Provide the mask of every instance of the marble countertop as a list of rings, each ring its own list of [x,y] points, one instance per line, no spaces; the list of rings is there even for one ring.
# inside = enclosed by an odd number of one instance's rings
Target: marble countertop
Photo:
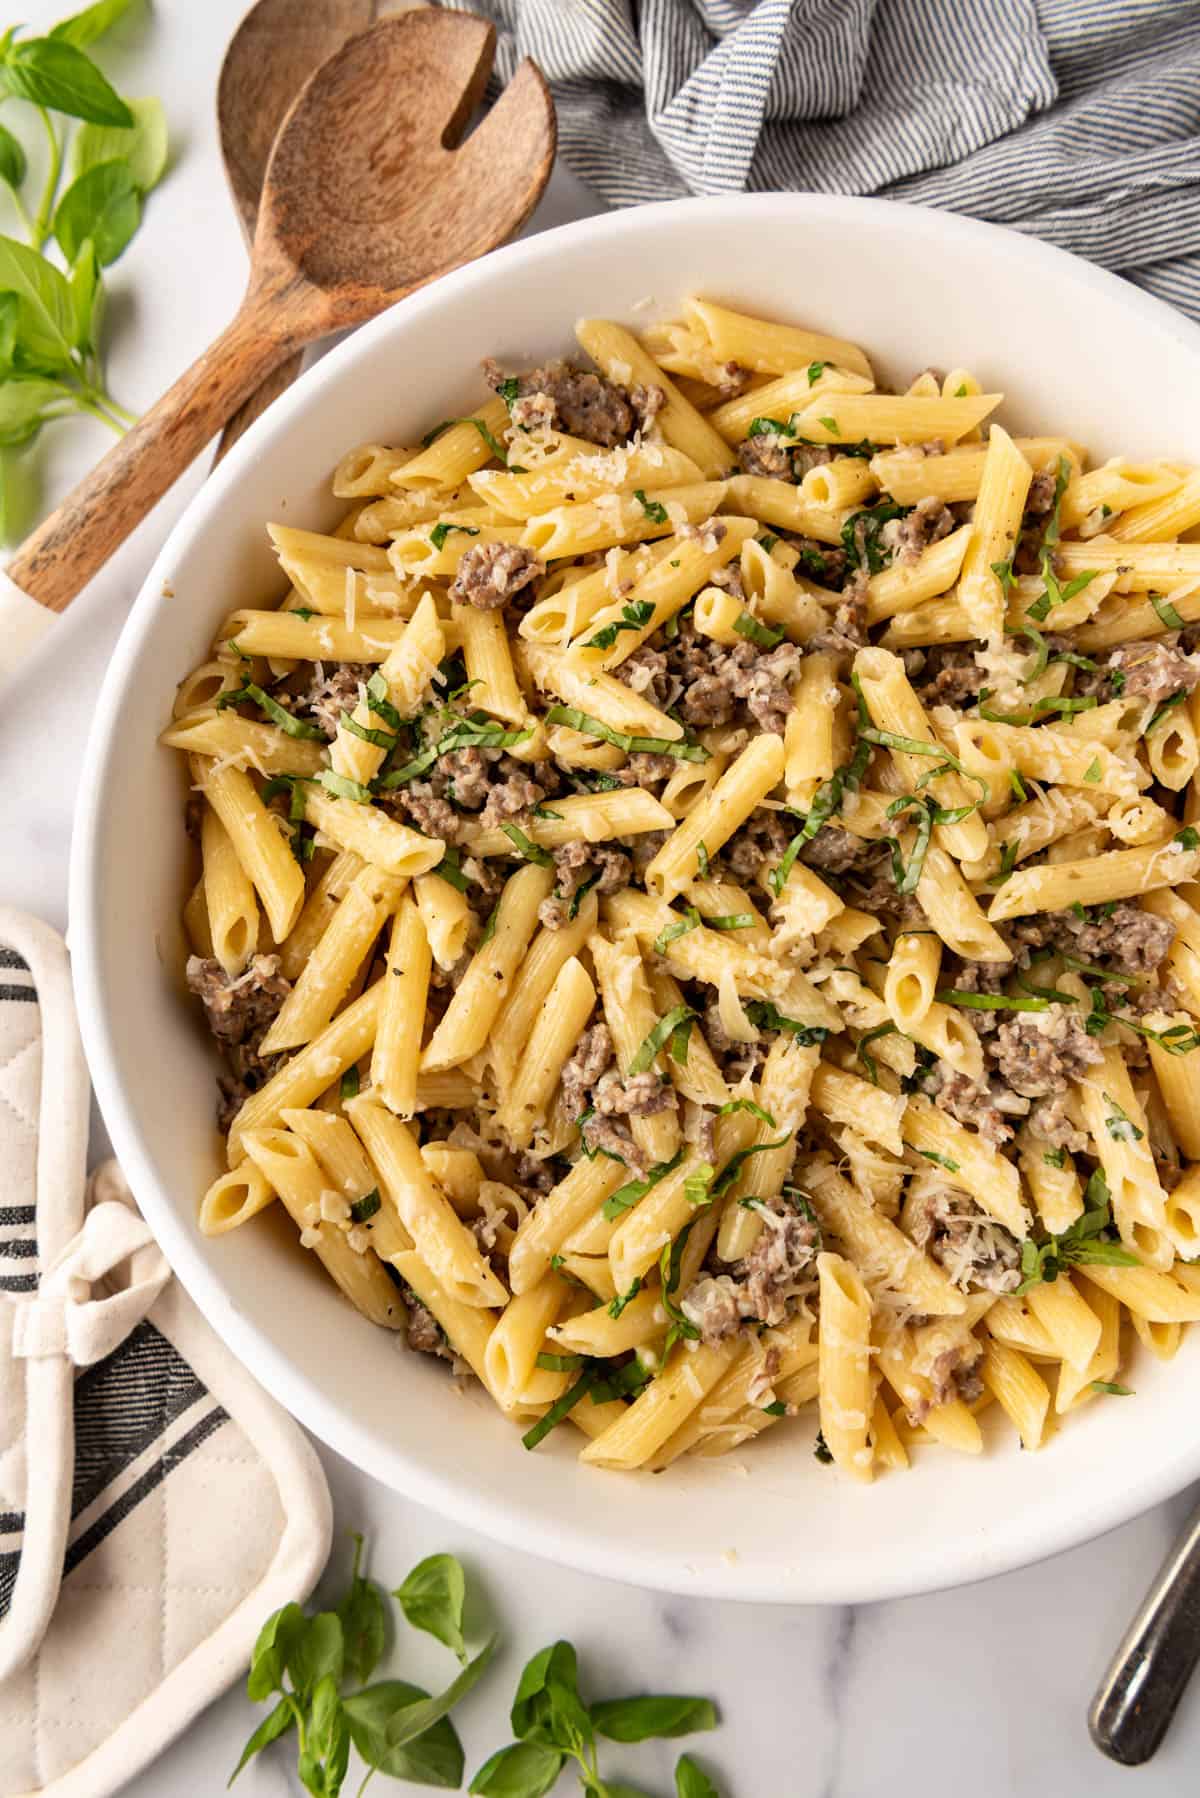
[[[1135,1776],[1106,1762],[1090,1746],[1084,1721],[1089,1698],[1113,1648],[1192,1502],[1187,1495],[1089,1546],[1000,1580],[926,1598],[853,1609],[778,1608],[686,1601],[610,1584],[502,1550],[398,1497],[324,1450],[340,1536],[330,1591],[345,1577],[347,1532],[361,1529],[371,1541],[373,1572],[393,1586],[422,1554],[444,1549],[461,1555],[504,1637],[500,1662],[457,1714],[470,1770],[508,1738],[507,1709],[520,1665],[538,1648],[562,1635],[577,1642],[586,1688],[596,1695],[651,1688],[709,1693],[721,1707],[721,1730],[696,1744],[726,1798],[949,1798],[968,1788],[975,1798],[1105,1798],[1136,1783],[1143,1798],[1193,1791],[1200,1754],[1200,1686],[1191,1693],[1158,1759]],[[149,404],[228,319],[244,281],[245,257],[220,170],[212,101],[223,48],[242,10],[242,0],[162,0],[140,30],[125,30],[109,66],[128,93],[159,92],[171,122],[175,167],[149,203],[143,231],[112,274],[110,382],[116,395],[134,409]],[[83,751],[91,703],[124,617],[156,550],[205,472],[199,465],[160,506],[61,625],[0,712],[0,787],[5,825],[0,898],[65,926],[68,847],[76,789],[90,777]],[[220,1791],[259,1715],[235,1689],[127,1789],[132,1798],[195,1798]],[[84,420],[46,434],[37,456],[47,502],[59,497],[105,445],[103,429]],[[610,1768],[661,1794],[670,1790],[671,1744],[612,1753]],[[246,1798],[300,1791],[283,1752],[265,1754],[238,1782]],[[535,230],[598,209],[588,195],[560,173],[532,223]],[[67,4],[33,0],[23,11],[33,29],[49,25]]]

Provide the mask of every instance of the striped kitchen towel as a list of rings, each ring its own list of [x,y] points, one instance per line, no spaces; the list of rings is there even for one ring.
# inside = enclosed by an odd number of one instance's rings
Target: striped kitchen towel
[[[522,55],[534,58],[549,79],[558,109],[561,153],[568,167],[613,206],[697,194],[790,190],[873,194],[960,211],[1034,234],[1116,271],[1200,320],[1200,0],[639,0],[455,0],[501,27],[496,77],[506,83]],[[804,246],[780,245],[780,255],[793,257],[802,290]]]
[[[176,1286],[113,1162],[84,1182],[90,1090],[75,1021],[65,947],[47,925],[0,906],[0,1798],[102,1798],[122,1786],[240,1672],[264,1617],[281,1603],[306,1596],[325,1562],[330,1536],[329,1496],[318,1461],[298,1427],[256,1387]]]

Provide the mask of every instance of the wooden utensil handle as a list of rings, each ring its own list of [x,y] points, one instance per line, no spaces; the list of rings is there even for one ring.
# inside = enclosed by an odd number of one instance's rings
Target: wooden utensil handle
[[[214,459],[214,467],[245,432],[298,377],[302,370],[303,352],[298,352],[273,371],[240,407],[224,428]]]
[[[61,612],[136,527],[213,436],[280,361],[296,348],[295,341],[273,335],[271,310],[247,301],[227,329],[105,456],[42,525],[25,540],[8,566],[7,575],[29,596],[52,611]]]

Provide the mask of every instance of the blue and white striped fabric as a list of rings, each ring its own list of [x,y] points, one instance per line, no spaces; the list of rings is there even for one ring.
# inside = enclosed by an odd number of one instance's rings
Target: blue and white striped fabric
[[[558,106],[561,154],[568,167],[613,206],[695,194],[788,190],[873,194],[960,211],[1029,232],[1116,271],[1200,320],[1200,0],[640,0],[455,0],[501,27],[497,75],[507,81],[521,56],[533,56],[549,80]]]

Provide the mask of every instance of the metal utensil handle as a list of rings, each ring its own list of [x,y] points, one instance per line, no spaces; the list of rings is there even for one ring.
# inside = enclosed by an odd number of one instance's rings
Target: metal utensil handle
[[[1200,1654],[1200,1507],[1191,1516],[1129,1628],[1093,1700],[1087,1719],[1092,1740],[1104,1754],[1126,1766],[1147,1762],[1160,1746]]]

